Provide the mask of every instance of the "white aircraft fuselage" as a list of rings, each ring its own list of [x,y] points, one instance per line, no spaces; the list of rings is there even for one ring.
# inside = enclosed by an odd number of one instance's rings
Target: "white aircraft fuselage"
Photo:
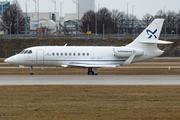
[[[32,51],[32,53],[28,54],[18,54],[10,58],[5,60],[5,62],[7,62],[11,64],[21,65],[34,66],[46,66],[67,67],[83,67],[81,66],[71,66],[70,64],[78,63],[97,66],[98,68],[98,65],[104,65],[104,67],[108,66],[109,65],[115,65],[119,66],[123,64],[127,59],[129,57],[135,52],[137,52],[137,54],[131,63],[142,61],[144,60],[153,58],[162,54],[164,52],[160,50],[153,51],[149,50],[143,50],[135,48],[121,47],[106,47],[108,46],[100,47],[90,47],[86,46],[80,47],[75,47],[61,46],[63,47],[55,46],[42,46],[40,47],[33,47],[25,49],[24,51]]]
[[[153,58],[162,55],[164,51],[158,49],[157,44],[169,44],[173,42],[161,41],[163,40],[158,40],[163,24],[164,20],[162,19],[155,19],[133,42],[125,46],[119,47],[113,47],[115,46],[110,47],[104,46],[105,47],[94,46],[96,47],[90,46],[55,46],[43,46],[33,47],[27,48],[20,53],[11,57],[6,59],[5,62],[12,64],[23,66],[25,65],[27,66],[31,66],[31,75],[33,75],[32,70],[33,72],[33,66],[52,66],[68,68],[88,68],[88,75],[97,75],[97,68],[110,67],[110,68],[119,67],[123,65],[128,65],[132,63],[141,61]]]

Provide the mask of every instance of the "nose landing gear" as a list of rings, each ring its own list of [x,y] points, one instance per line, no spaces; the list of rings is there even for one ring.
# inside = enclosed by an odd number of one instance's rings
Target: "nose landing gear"
[[[88,73],[86,74],[91,75],[98,75],[97,68],[88,68]]]
[[[31,72],[30,75],[34,75],[33,70],[33,66],[31,66],[30,69]]]

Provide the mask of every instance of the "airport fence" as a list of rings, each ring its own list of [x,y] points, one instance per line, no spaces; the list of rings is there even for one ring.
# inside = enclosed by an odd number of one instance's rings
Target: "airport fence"
[[[0,58],[6,58],[20,53],[22,50],[18,49],[14,50],[2,50],[1,48],[0,53]],[[163,50],[166,52],[162,53],[164,54],[159,57],[180,57],[180,50],[173,48],[175,49],[171,49]]]
[[[17,54],[21,52],[23,50],[2,50],[1,48],[0,53],[0,58],[6,58]]]
[[[135,39],[139,34],[127,34],[129,35],[125,34],[103,34],[105,35],[101,34],[96,34],[98,35],[94,34],[89,35],[87,34],[79,34],[63,35],[58,35],[60,34],[54,35],[31,35],[27,34],[29,35],[21,34],[18,35],[16,34],[12,35],[0,35],[0,38],[18,38],[16,39],[21,38],[73,38],[71,39],[76,38],[131,38]],[[159,36],[163,39],[172,38],[180,38],[180,35],[174,34],[161,34],[161,36]]]

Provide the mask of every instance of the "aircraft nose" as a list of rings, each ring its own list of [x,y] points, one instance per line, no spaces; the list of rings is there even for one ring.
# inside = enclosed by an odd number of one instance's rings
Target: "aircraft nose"
[[[4,60],[4,62],[11,64],[18,64],[19,62],[19,58],[16,54],[15,56],[10,57]]]

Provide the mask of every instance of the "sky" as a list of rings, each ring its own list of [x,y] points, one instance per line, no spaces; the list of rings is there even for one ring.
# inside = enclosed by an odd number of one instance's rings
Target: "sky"
[[[158,10],[164,10],[164,7],[166,12],[170,10],[170,11],[174,11],[178,13],[178,10],[180,13],[180,0],[95,0],[95,6],[98,6],[98,4],[100,4],[99,7],[101,8],[104,7],[108,8],[110,10],[117,9],[120,11],[125,11],[123,12],[127,13],[127,5],[128,7],[128,13],[131,14],[132,14],[132,8],[134,8],[134,15],[135,15],[139,18],[137,19],[142,19],[143,16],[148,13],[152,15],[155,15]],[[59,12],[60,12],[60,2],[64,2],[62,4],[62,14],[64,17],[65,13],[75,13],[76,11],[76,4],[71,1],[73,0],[56,0],[56,11]],[[54,2],[51,1],[53,0],[39,0],[39,10],[41,12],[54,12],[55,10],[54,6]],[[35,2],[32,0],[27,0],[27,11],[30,12],[35,12]],[[18,0],[18,1],[20,4],[23,11],[25,12],[26,10],[25,3],[26,5],[26,0]],[[14,0],[7,0],[11,2]],[[0,0],[1,1],[6,1],[4,0]],[[131,6],[135,5],[134,6],[134,7]]]

